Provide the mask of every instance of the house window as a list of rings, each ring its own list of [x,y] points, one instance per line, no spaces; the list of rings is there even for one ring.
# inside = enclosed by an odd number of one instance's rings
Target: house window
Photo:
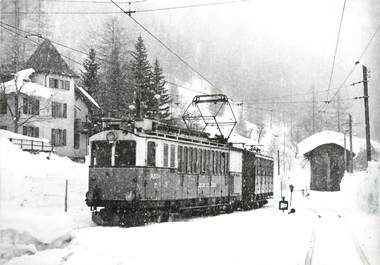
[[[51,141],[52,145],[57,146],[66,146],[66,129],[51,129]]]
[[[23,114],[35,115],[39,115],[40,105],[40,103],[38,99],[36,99],[28,97],[24,97],[23,100]]]
[[[38,138],[39,136],[39,129],[38,127],[28,126],[24,126],[22,127],[23,131],[23,135],[27,136],[34,137]]]
[[[7,126],[2,125],[1,124],[0,129],[5,130],[7,130]]]
[[[55,118],[67,118],[67,104],[65,103],[52,102],[52,117]]]
[[[7,100],[4,96],[3,98],[0,98],[0,114],[7,114]]]
[[[155,166],[156,164],[156,147],[155,142],[148,142],[147,151],[147,166]]]
[[[74,149],[79,149],[80,147],[80,135],[79,133],[75,133],[74,136]]]
[[[59,84],[58,79],[53,78],[49,78],[49,88],[57,88],[55,89],[59,88]]]
[[[63,89],[68,90],[70,89],[70,81],[64,80],[53,78],[49,78],[49,88],[59,89]]]

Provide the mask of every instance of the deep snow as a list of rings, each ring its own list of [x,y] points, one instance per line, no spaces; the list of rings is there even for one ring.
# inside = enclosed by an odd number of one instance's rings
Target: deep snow
[[[96,227],[91,223],[89,210],[84,202],[87,185],[88,165],[75,163],[68,159],[52,155],[47,159],[48,154],[44,153],[34,155],[24,152],[4,138],[0,137],[0,264],[65,264],[179,264],[304,264],[310,248],[313,234],[315,235],[313,264],[355,264],[361,260],[354,242],[359,244],[370,264],[380,264],[378,249],[380,249],[379,238],[378,193],[380,170],[379,163],[372,163],[367,172],[357,172],[342,179],[342,192],[310,192],[310,196],[305,197],[302,190],[307,187],[309,175],[308,166],[303,159],[294,160],[292,169],[284,175],[275,176],[276,197],[264,208],[251,211],[171,223],[155,224],[134,228]],[[283,182],[283,195],[289,200],[289,184],[293,184],[295,188],[292,205],[296,210],[295,215],[277,210],[281,178]],[[69,179],[69,209],[67,213],[63,212],[64,200],[64,181]]]

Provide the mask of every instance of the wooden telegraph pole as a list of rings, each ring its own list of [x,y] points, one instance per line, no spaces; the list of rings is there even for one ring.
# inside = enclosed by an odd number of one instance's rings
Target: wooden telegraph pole
[[[349,114],[349,135],[350,149],[350,153],[349,162],[350,160],[349,167],[349,172],[352,173],[353,173],[353,152],[352,148],[353,150],[352,143],[352,116],[353,115]]]
[[[369,108],[368,97],[369,99],[368,92],[368,86],[367,71],[367,67],[363,65],[362,64],[363,74],[363,81],[364,97],[363,95],[364,101],[365,119],[366,139],[367,162],[367,166],[368,165],[368,161],[371,161],[371,152],[370,133],[370,129],[369,112]]]

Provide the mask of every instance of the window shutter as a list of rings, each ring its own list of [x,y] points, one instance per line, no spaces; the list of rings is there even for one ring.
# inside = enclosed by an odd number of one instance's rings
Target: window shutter
[[[7,114],[7,100],[5,96],[4,97],[0,99],[0,114]]]
[[[63,117],[66,118],[67,118],[67,105],[65,102],[63,105]]]
[[[36,100],[35,102],[35,106],[36,110],[35,108],[35,113],[33,114],[38,115],[41,113],[39,113],[40,111],[40,104],[39,100]]]
[[[53,78],[49,78],[49,88],[54,88],[54,83]]]
[[[27,135],[27,127],[25,126],[22,127],[23,131],[23,135]]]
[[[27,114],[28,108],[28,100],[25,96],[23,99],[23,114]]]
[[[64,81],[65,83],[65,89],[68,90],[70,89],[70,81]]]
[[[34,130],[34,137],[39,138],[39,127],[35,127]]]
[[[54,147],[55,143],[55,129],[51,129],[51,143]]]
[[[51,104],[52,108],[51,109],[53,119],[55,117],[54,106],[55,106],[55,102],[52,102],[52,106]],[[52,130],[53,130],[53,129],[52,128]]]
[[[63,135],[62,141],[62,145],[65,146],[66,146],[66,129],[63,129],[63,132],[62,137]]]

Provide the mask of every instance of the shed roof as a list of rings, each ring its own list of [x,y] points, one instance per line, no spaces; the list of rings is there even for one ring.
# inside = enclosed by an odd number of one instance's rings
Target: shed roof
[[[26,67],[35,69],[36,72],[40,72],[54,74],[64,75],[74,77],[79,77],[75,72],[71,70],[67,64],[63,59],[61,55],[52,43],[46,38],[38,47],[34,53],[31,56],[26,63]]]
[[[317,133],[305,139],[298,144],[298,146],[299,154],[304,155],[319,147],[320,146],[327,144],[335,144],[343,148],[344,148],[344,135],[345,134],[332,131],[324,131]],[[360,150],[360,145],[356,139],[353,139],[353,152],[357,154]],[[349,150],[349,139],[346,135],[346,150],[350,151]]]

